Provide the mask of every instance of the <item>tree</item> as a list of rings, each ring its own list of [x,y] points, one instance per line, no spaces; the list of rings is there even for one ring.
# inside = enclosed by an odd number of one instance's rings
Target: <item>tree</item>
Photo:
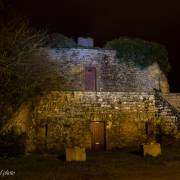
[[[20,17],[16,17],[10,21],[1,24],[0,31],[0,87],[0,116],[1,118],[0,125],[2,125],[20,105],[24,101],[30,97],[35,96],[42,90],[46,80],[54,75],[56,75],[54,69],[54,64],[51,62],[49,62],[44,53],[40,51],[40,48],[43,47],[47,37],[45,32],[38,32],[34,30],[28,26],[28,19]]]
[[[144,68],[150,65],[154,62],[157,62],[159,65],[162,71],[166,74],[170,71],[170,65],[168,61],[168,53],[165,47],[164,46],[157,43],[145,41],[140,39],[133,39],[121,37],[117,39],[115,39],[106,43],[105,48],[113,49],[117,51],[117,55],[120,61],[131,61],[142,68]]]

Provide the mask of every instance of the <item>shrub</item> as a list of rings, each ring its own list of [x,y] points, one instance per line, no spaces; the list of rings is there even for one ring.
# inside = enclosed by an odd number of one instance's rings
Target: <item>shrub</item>
[[[47,46],[51,47],[52,48],[72,48],[77,46],[74,40],[63,35],[59,33],[51,33],[53,34],[49,34],[47,40]]]
[[[145,41],[146,40],[137,39],[133,39],[121,37],[122,38],[116,39],[115,39],[106,43],[105,48],[113,49],[117,51],[117,55],[120,61],[131,61],[135,63],[137,65],[142,68],[144,68],[150,65],[155,62],[157,62],[159,65],[162,71],[166,74],[170,71],[170,65],[168,61],[168,53],[165,47],[164,46],[157,43]]]

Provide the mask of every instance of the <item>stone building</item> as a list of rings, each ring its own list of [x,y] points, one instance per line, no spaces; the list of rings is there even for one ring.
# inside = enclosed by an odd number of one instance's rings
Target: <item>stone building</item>
[[[156,63],[146,68],[142,69],[131,62],[119,61],[116,56],[116,51],[112,50],[80,48],[72,48],[68,49],[43,49],[49,60],[56,64],[55,70],[58,76],[65,79],[62,85],[56,78],[55,87],[50,91],[44,93],[30,102],[25,102],[3,128],[5,130],[10,129],[14,127],[18,133],[26,133],[26,152],[41,151],[53,152],[61,150],[66,146],[82,146],[89,150],[107,150],[131,146],[136,146],[146,141],[150,133],[170,135],[179,139],[179,100],[175,105],[171,102],[172,98],[167,99],[168,94],[174,96],[178,99],[180,95],[168,93],[168,83],[166,78]]]

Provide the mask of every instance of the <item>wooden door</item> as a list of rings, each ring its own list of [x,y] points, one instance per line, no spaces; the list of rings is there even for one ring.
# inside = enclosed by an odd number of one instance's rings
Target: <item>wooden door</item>
[[[94,67],[85,67],[85,90],[88,91],[96,91],[96,68]]]
[[[97,151],[105,150],[105,123],[102,121],[96,121],[98,122],[94,121],[96,122],[91,122],[91,132],[92,138],[91,136],[92,140],[91,138],[92,144],[92,150]]]

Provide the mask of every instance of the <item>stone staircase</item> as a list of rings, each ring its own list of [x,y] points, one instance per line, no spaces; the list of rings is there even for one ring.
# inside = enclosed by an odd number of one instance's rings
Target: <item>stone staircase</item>
[[[180,132],[180,106],[179,108],[180,102],[180,94],[176,93],[163,94],[157,91],[155,91],[155,103],[157,110],[158,116],[160,117],[164,117],[164,120],[162,121],[163,125],[163,129],[167,132],[169,132],[166,134],[170,134],[173,130],[174,129],[176,129],[177,132]]]
[[[177,111],[180,112],[180,93],[170,93],[166,94],[163,94],[163,97],[175,108],[176,108]]]

